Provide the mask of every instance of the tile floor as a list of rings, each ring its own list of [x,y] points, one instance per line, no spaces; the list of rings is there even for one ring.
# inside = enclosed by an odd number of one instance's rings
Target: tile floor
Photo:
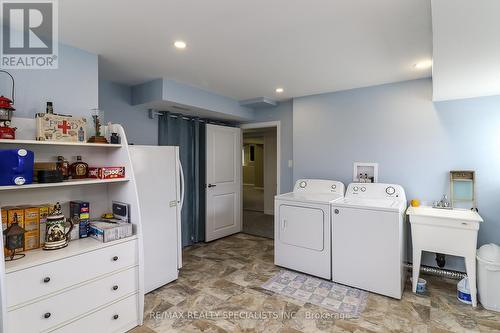
[[[359,318],[339,318],[335,314],[317,306],[274,294],[261,288],[262,284],[280,270],[273,265],[273,240],[242,234],[237,234],[211,243],[192,246],[184,251],[184,265],[178,280],[146,295],[145,316],[144,326],[134,329],[130,333],[199,332],[432,332],[500,332],[500,313],[489,312],[481,308],[474,309],[457,301],[455,295],[455,282],[427,276],[429,287],[428,296],[417,296],[411,293],[409,283],[401,301],[370,293],[366,309]]]

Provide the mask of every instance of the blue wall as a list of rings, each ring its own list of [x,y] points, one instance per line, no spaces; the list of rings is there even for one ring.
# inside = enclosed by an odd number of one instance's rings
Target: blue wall
[[[352,162],[379,162],[379,181],[400,184],[405,188],[408,199],[417,198],[429,202],[439,199],[441,195],[449,190],[448,178],[450,170],[472,169],[476,171],[478,208],[485,221],[479,232],[479,243],[500,242],[500,206],[498,202],[500,195],[500,96],[435,103],[432,102],[432,83],[430,78],[334,93],[310,96],[294,99],[293,106],[293,149],[294,163],[293,178],[312,177],[338,179],[347,184],[352,181]],[[461,264],[451,262],[453,268],[462,269]],[[426,263],[431,265],[432,261],[428,256]]]
[[[147,110],[132,105],[131,101],[132,95],[130,86],[120,84],[104,80],[99,80],[99,107],[103,112],[105,122],[119,123],[123,125],[129,143],[145,145],[157,145],[158,141],[158,119],[149,119]]]
[[[90,118],[90,110],[98,106],[98,56],[79,49],[64,45],[59,45],[59,68],[54,70],[7,70],[14,76],[16,85],[15,108],[14,117],[33,118],[36,113],[45,111],[47,101],[53,101],[56,113],[68,114]],[[6,74],[0,74],[0,94],[10,96],[10,80]]]
[[[280,121],[281,125],[281,159],[280,174],[281,172],[280,183],[281,193],[285,193],[291,191],[293,188],[293,169],[288,167],[288,161],[293,159],[293,114],[292,101],[281,102],[277,107],[259,109],[255,111],[255,118],[253,122],[257,122]]]

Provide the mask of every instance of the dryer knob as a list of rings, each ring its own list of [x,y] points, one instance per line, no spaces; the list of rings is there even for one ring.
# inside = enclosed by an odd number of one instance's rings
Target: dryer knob
[[[394,187],[390,186],[386,188],[386,193],[389,195],[394,195],[396,191]]]
[[[304,188],[308,185],[307,184],[305,181],[301,181],[303,182],[300,182],[299,186],[302,188]]]
[[[339,212],[340,214],[339,209],[335,209],[334,212],[335,214],[339,214]]]

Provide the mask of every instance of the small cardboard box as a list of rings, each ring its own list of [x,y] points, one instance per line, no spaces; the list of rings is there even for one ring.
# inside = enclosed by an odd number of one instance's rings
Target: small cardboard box
[[[113,222],[99,221],[94,221],[90,223],[90,237],[94,238],[103,242],[108,242],[132,236],[133,234],[133,228],[131,223],[121,222],[111,223]]]
[[[8,207],[5,207],[1,209],[2,230],[2,235],[3,235],[3,231],[7,228],[8,220]],[[4,248],[4,256],[6,256],[8,255],[8,251]],[[5,236],[3,236],[4,244],[5,244],[6,240]]]
[[[35,206],[30,206],[32,207],[23,207],[24,209],[24,227],[27,232],[34,231],[38,231],[39,233],[40,223],[40,212],[39,208]]]
[[[25,233],[24,251],[27,251],[37,249],[40,247],[40,233],[38,229],[36,230],[30,231]]]
[[[88,172],[88,178],[109,179],[125,178],[125,167],[89,167]]]
[[[40,246],[42,246],[45,244],[45,240],[46,226],[47,217],[52,210],[53,209],[53,205],[49,204],[43,204],[38,206],[39,210],[39,217],[40,221],[39,226],[40,233],[39,231],[40,241]]]
[[[6,229],[7,228],[8,218],[8,211],[7,207],[5,207],[1,209],[1,213],[2,227],[2,231]]]
[[[78,217],[80,221],[79,224],[79,238],[84,238],[88,237],[89,233],[90,211],[89,202],[79,201],[70,201],[70,217]]]
[[[36,139],[40,141],[53,141],[76,142],[87,142],[87,122],[86,118],[83,118],[42,113],[35,114],[36,120],[36,128],[37,130]]]
[[[13,207],[8,209],[8,226],[15,222],[14,221],[15,215],[17,215],[17,221],[20,227],[24,228],[24,209],[19,207]]]

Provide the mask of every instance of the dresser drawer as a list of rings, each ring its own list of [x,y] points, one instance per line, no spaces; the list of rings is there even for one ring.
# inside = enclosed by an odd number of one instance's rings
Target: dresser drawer
[[[138,261],[137,252],[137,240],[129,241],[106,247],[97,249],[89,252],[58,260],[21,270],[6,274],[6,290],[7,306],[10,307],[21,304],[58,291],[112,272],[121,269],[132,266],[137,265]]]
[[[9,332],[40,332],[65,322],[125,296],[138,292],[138,268],[134,267],[78,287],[20,308],[12,311],[8,312],[8,320]]]
[[[80,319],[60,328],[49,332],[58,333],[119,333],[126,332],[139,324],[138,305],[138,298],[136,294]]]

